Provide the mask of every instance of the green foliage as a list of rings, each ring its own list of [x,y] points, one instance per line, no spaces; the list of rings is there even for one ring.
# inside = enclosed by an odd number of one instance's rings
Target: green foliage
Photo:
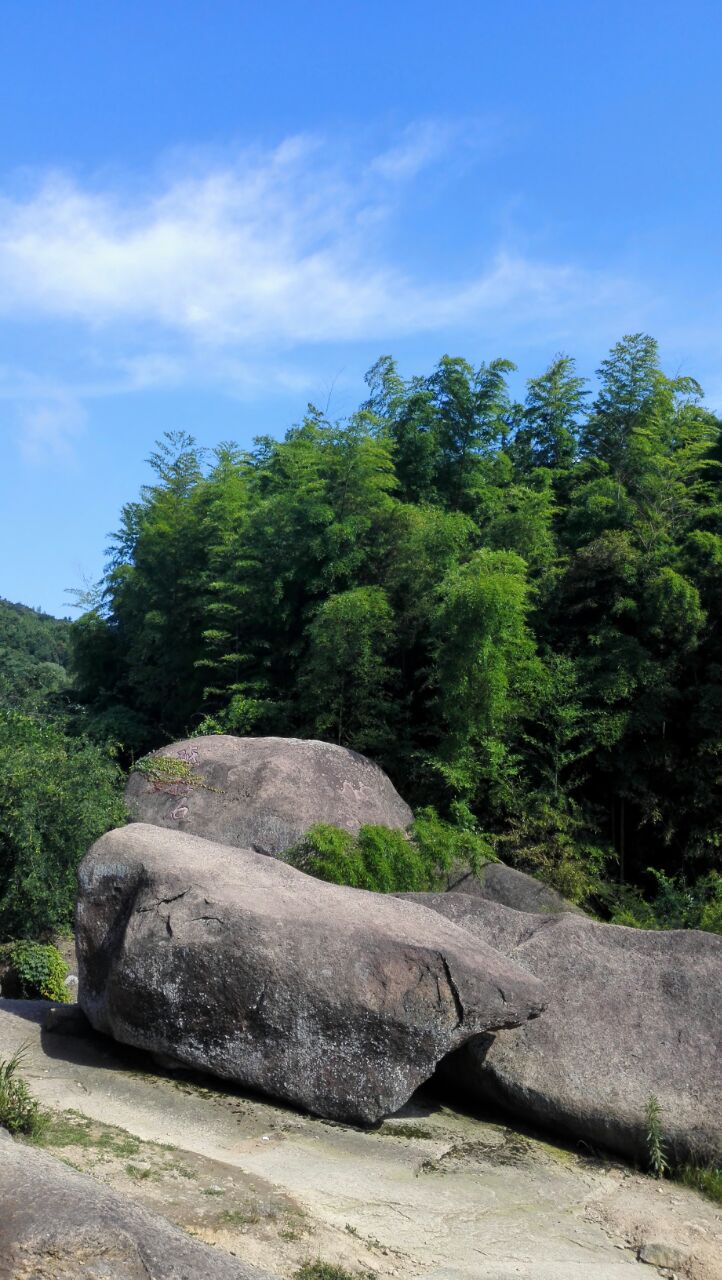
[[[159,789],[163,787],[179,783],[185,786],[191,786],[197,783],[190,763],[177,757],[152,754],[134,762],[130,772],[137,772],[151,783],[157,785]]]
[[[558,890],[566,899],[579,905],[588,904],[601,890],[610,856],[607,848],[597,842],[579,807],[570,796],[562,801],[541,791],[527,793],[522,813],[512,815],[506,830],[498,837],[498,846],[504,861],[522,871],[535,875]]]
[[[402,833],[378,826],[362,826],[358,837],[327,824],[318,824],[307,833],[302,841],[284,856],[295,866],[322,880],[377,892],[418,891],[428,887],[428,869],[416,849]]]
[[[402,377],[390,356],[383,356],[368,374],[368,400],[342,424],[313,408],[280,441],[264,436],[246,453],[227,443],[207,454],[186,434],[166,434],[151,459],[154,481],[123,509],[107,573],[73,630],[75,729],[119,742],[130,760],[179,736],[202,732],[321,737],[374,755],[412,804],[431,805],[446,818],[462,803],[508,860],[548,879],[575,901],[604,902],[606,880],[639,890],[648,883],[648,867],[682,886],[722,871],[722,430],[692,378],[665,376],[653,338],[637,333],[623,338],[601,363],[594,403],[571,357],[562,353],[527,383],[525,403],[514,404],[509,391],[510,362],[498,357],[477,366],[447,354],[427,376]],[[703,906],[684,917],[696,927],[719,928],[719,897],[706,887]],[[660,903],[650,917],[664,925],[685,915]],[[356,876],[375,878],[347,849],[332,856],[356,861]]]
[[[0,937],[40,937],[69,929],[73,919],[76,867],[92,842],[107,830],[124,822],[125,810],[120,790],[120,773],[107,752],[79,737],[70,736],[58,723],[15,711],[0,711]]]
[[[11,1134],[37,1138],[41,1135],[47,1123],[47,1118],[19,1073],[27,1051],[27,1045],[22,1045],[11,1058],[0,1061],[0,1125],[8,1130]]]
[[[528,380],[523,425],[517,434],[514,444],[514,453],[525,470],[542,467],[555,471],[563,470],[572,464],[577,450],[578,423],[589,393],[585,388],[585,380],[575,375],[575,362],[570,356],[558,355],[542,376]]]
[[[661,1179],[669,1169],[669,1163],[666,1155],[662,1124],[661,1108],[657,1096],[651,1095],[648,1100],[645,1109],[646,1135],[649,1169],[654,1176]]]
[[[671,877],[650,868],[649,873],[655,885],[656,891],[654,898],[648,899],[634,886],[608,886],[602,889],[601,895],[606,902],[613,923],[633,927],[649,929],[699,929],[722,934],[722,875],[713,871],[689,884],[681,877]]]
[[[283,856],[291,864],[322,880],[382,893],[425,891],[445,886],[445,875],[457,865],[472,866],[475,871],[489,856],[489,847],[478,833],[442,821],[432,809],[425,809],[418,817],[409,836],[400,831],[376,825],[363,826],[356,837],[329,824],[316,824],[301,841]]]
[[[9,944],[0,949],[7,961],[17,984],[22,998],[40,998],[59,1003],[68,1003],[71,999],[65,980],[69,971],[56,947],[50,944],[43,944],[25,940]]]
[[[139,1138],[116,1126],[95,1122],[74,1109],[61,1112],[52,1112],[47,1119],[47,1126],[42,1133],[42,1145],[47,1148],[66,1149],[76,1147],[97,1152],[102,1157],[110,1155],[120,1158],[134,1157],[141,1154],[142,1144]]]
[[[718,1205],[722,1206],[722,1168],[713,1166],[703,1166],[692,1164],[687,1164],[675,1172],[675,1177],[684,1184],[699,1191]]]
[[[503,805],[515,764],[508,745],[524,700],[530,696],[536,665],[532,638],[526,626],[527,587],[524,561],[512,552],[480,550],[466,564],[450,571],[441,583],[434,619],[434,681],[438,688],[438,702],[444,733],[433,763],[457,796],[469,802],[488,794],[494,804]]]
[[[394,627],[393,613],[385,594],[379,587],[360,587],[353,590],[330,596],[319,608],[308,628],[309,652],[300,676],[300,687],[314,735],[365,751],[379,750],[388,738],[391,718],[390,672],[385,660],[393,641]]]
[[[432,807],[424,807],[417,812],[411,829],[412,839],[429,870],[431,880],[428,887],[437,887],[443,882],[444,874],[460,867],[467,867],[476,874],[486,862],[498,860],[490,840],[479,831],[469,808],[461,801],[451,806],[454,821],[448,822],[441,819]]]
[[[36,610],[0,599],[0,707],[26,709],[41,706],[54,695],[60,694],[71,684],[68,670],[70,643],[70,624],[68,620],[60,620]]]

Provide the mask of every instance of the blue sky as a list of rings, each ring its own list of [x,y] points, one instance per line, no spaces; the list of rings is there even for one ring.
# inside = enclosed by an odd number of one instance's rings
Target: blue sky
[[[0,50],[0,595],[67,614],[67,590],[96,580],[122,503],[136,496],[154,439],[166,429],[188,429],[205,445],[232,438],[245,445],[260,431],[281,435],[312,400],[341,417],[359,403],[365,371],[381,353],[393,353],[405,374],[427,371],[444,351],[479,360],[505,355],[520,366],[516,390],[564,349],[589,376],[622,333],[645,330],[659,338],[665,368],[698,376],[713,407],[722,409],[722,178],[722,6],[661,0],[519,0],[513,5],[483,0],[334,0],[119,2],[88,0],[3,0]]]

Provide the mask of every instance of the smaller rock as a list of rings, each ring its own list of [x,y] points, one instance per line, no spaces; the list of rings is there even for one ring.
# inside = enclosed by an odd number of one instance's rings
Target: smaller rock
[[[660,1242],[650,1242],[641,1246],[637,1255],[639,1261],[663,1269],[675,1272],[680,1270],[687,1264],[688,1256],[675,1247]]]
[[[43,1022],[43,1028],[45,1032],[53,1034],[73,1036],[86,1036],[92,1032],[92,1028],[87,1018],[78,1004],[67,1004],[65,1005],[53,1005],[46,1013]]]
[[[292,847],[317,823],[329,823],[355,835],[363,824],[376,824],[405,831],[414,815],[383,771],[368,758],[344,747],[321,741],[274,737],[253,738],[213,734],[177,742],[154,753],[129,775],[126,798],[132,819],[275,857]]]
[[[515,910],[538,914],[556,914],[567,913],[584,914],[580,908],[568,901],[555,889],[532,876],[501,863],[488,862],[475,874],[469,869],[463,869],[450,879],[448,892],[458,892],[494,902]]]

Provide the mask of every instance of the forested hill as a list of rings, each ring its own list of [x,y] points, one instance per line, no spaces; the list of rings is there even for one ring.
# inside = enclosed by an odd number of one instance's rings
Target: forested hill
[[[94,732],[121,741],[131,754],[191,731],[318,736],[370,753],[387,768],[405,796],[492,833],[503,856],[541,871],[578,899],[599,874],[638,882],[650,867],[695,879],[719,864],[722,835],[722,530],[720,422],[704,405],[694,379],[663,374],[654,340],[637,334],[621,341],[602,363],[594,395],[566,355],[528,382],[524,404],[512,402],[506,381],[513,366],[501,359],[477,367],[445,356],[430,375],[404,381],[388,356],[369,371],[367,401],[345,423],[333,423],[315,408],[280,442],[262,437],[249,453],[226,444],[206,455],[185,435],[167,435],[152,458],[155,481],[125,507],[96,605],[73,628],[79,688]]]
[[[68,684],[68,673],[70,624],[68,620],[61,620],[34,609],[0,598],[0,702],[6,705],[27,705],[28,700],[40,700],[48,693],[60,690]]]

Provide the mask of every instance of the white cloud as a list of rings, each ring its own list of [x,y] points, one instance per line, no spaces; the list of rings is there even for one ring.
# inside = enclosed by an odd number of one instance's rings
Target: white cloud
[[[59,174],[45,176],[31,195],[0,200],[0,314],[81,322],[95,331],[146,326],[149,349],[156,333],[205,349],[274,342],[278,346],[368,339],[381,340],[475,323],[515,308],[515,320],[522,324],[574,311],[604,293],[607,304],[620,290],[568,265],[542,264],[498,251],[489,253],[487,270],[473,279],[450,283],[412,278],[386,259],[378,243],[378,220],[393,218],[397,207],[389,201],[389,181],[410,181],[450,143],[448,128],[430,123],[413,130],[352,177],[328,161],[318,141],[292,138],[269,153],[246,153],[229,162],[171,175],[142,196],[93,188]],[[164,384],[174,357],[136,357],[135,378]]]

